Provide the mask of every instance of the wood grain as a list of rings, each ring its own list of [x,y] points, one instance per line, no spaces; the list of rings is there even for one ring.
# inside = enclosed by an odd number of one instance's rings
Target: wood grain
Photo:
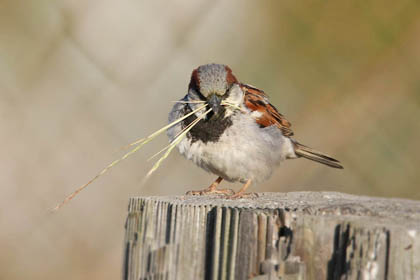
[[[311,279],[420,279],[420,201],[366,197],[327,192],[297,192],[293,193],[261,193],[257,199],[228,200],[213,196],[175,196],[130,198],[126,228],[123,279]]]

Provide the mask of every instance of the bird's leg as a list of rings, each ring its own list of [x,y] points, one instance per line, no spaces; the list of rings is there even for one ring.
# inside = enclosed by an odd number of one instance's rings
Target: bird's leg
[[[230,189],[217,189],[217,187],[223,179],[222,177],[218,177],[209,187],[203,190],[195,191],[189,191],[185,194],[190,195],[195,195],[214,194],[219,194],[230,195],[234,194],[234,191]]]
[[[255,193],[244,193],[251,184],[252,180],[250,179],[247,180],[247,181],[242,187],[239,191],[232,195],[228,196],[229,199],[234,199],[246,197],[250,196],[255,197],[255,196],[257,197],[259,196]]]

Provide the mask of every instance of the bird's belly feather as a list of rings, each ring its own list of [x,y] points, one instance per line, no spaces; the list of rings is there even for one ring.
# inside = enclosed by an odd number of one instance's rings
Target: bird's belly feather
[[[240,113],[232,117],[232,125],[226,129],[220,137],[218,141],[205,143],[200,140],[193,141],[186,136],[178,145],[179,152],[199,166],[207,171],[222,177],[224,179],[232,182],[239,181],[243,183],[250,179],[255,183],[263,181],[269,178],[274,168],[283,160],[294,155],[293,148],[290,139],[283,136],[280,130],[274,126],[263,128],[259,127],[251,116]],[[169,138],[177,133],[182,129],[181,124],[168,131]]]

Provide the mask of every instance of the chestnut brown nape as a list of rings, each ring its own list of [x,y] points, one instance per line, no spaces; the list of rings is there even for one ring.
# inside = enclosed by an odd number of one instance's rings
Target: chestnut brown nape
[[[227,74],[226,73],[226,78],[227,82],[229,85],[230,86],[235,83],[238,83],[238,81],[236,77],[234,76],[230,67],[226,65],[225,67]]]

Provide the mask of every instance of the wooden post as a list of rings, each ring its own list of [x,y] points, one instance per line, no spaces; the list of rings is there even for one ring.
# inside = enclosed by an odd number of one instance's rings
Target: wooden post
[[[420,201],[366,197],[327,192],[296,192],[292,193],[260,193],[258,198],[250,199],[229,200],[212,196],[182,196],[142,197],[130,199],[126,227],[123,279],[256,279],[396,279],[420,279]]]

